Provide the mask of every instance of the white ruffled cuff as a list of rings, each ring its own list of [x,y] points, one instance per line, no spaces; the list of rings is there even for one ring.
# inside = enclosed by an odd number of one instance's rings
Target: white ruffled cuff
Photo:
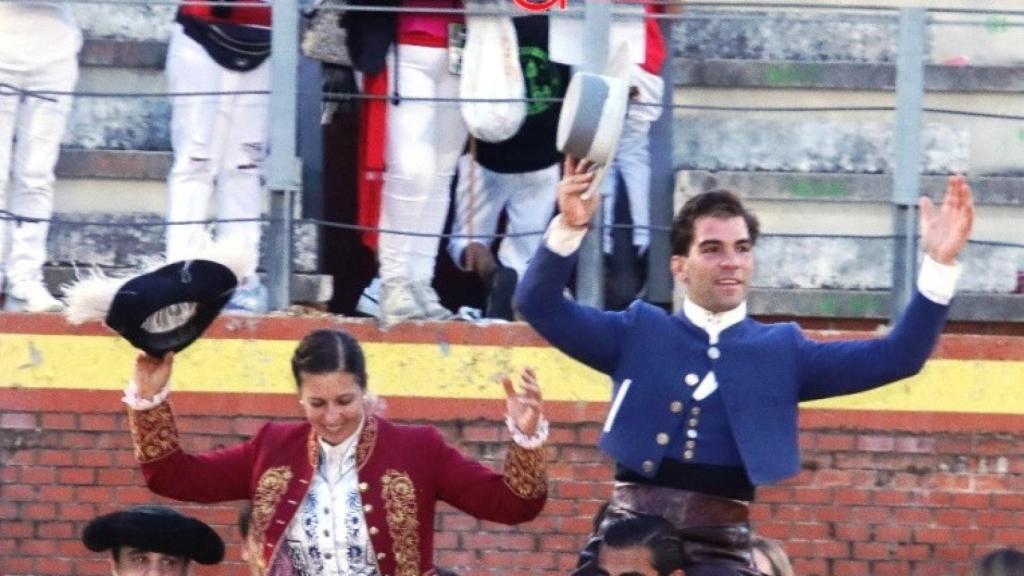
[[[169,394],[171,387],[169,381],[152,399],[144,399],[138,396],[138,388],[135,381],[131,380],[125,390],[122,400],[127,406],[134,410],[139,411],[149,410],[165,402]]]
[[[925,253],[918,278],[918,290],[927,298],[933,302],[942,305],[949,305],[955,293],[957,283],[962,271],[962,266],[959,262],[951,265],[941,264]]]
[[[526,436],[523,432],[519,430],[513,419],[508,415],[506,415],[506,423],[514,442],[522,448],[531,450],[539,448],[546,442],[549,434],[549,423],[543,415],[539,419],[535,433],[531,436]]]
[[[588,227],[572,227],[565,223],[563,216],[559,213],[550,223],[545,234],[545,244],[549,250],[562,257],[566,257],[578,250],[586,234]]]

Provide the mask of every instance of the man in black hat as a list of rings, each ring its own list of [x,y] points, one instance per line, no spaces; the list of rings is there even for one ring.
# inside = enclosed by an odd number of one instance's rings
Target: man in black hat
[[[139,506],[97,517],[86,526],[81,539],[88,549],[95,552],[110,550],[112,555],[111,572],[112,576],[133,576],[145,574],[188,575],[192,561],[207,565],[217,564],[223,559],[225,551],[224,543],[213,529],[201,521],[164,506]]]

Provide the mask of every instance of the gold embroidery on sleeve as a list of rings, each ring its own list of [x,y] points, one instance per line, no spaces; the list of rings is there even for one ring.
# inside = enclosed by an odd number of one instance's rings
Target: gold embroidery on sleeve
[[[255,544],[254,548],[262,550],[265,545],[265,535],[278,503],[286,490],[287,486],[293,475],[292,470],[287,466],[278,466],[267,469],[261,476],[257,484],[253,498],[250,525],[250,538]],[[260,553],[259,558],[263,561],[264,555]]]
[[[356,452],[357,469],[361,470],[364,465],[368,460],[375,446],[378,430],[378,422],[376,418],[372,416],[368,416],[359,439],[357,443]]]
[[[547,491],[546,466],[543,448],[533,449],[526,449],[512,442],[506,457],[504,472],[506,485],[514,492],[522,498],[538,498],[544,496]]]
[[[396,564],[396,576],[418,576],[420,559],[419,554],[419,539],[417,509],[414,484],[408,474],[390,469],[382,476],[382,492],[389,532],[393,541],[393,551]]]
[[[168,402],[164,402],[155,407],[147,410],[128,410],[130,430],[133,443],[135,456],[138,462],[147,463],[160,459],[179,449],[179,437],[174,421],[173,413]]]

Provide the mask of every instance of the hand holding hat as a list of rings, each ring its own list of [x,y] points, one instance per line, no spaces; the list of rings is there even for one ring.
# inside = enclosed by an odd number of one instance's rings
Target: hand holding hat
[[[558,186],[558,206],[564,222],[571,227],[580,228],[588,226],[599,206],[600,195],[587,193],[594,181],[596,174],[593,170],[594,164],[588,160],[579,160],[567,154],[564,163],[564,175]]]

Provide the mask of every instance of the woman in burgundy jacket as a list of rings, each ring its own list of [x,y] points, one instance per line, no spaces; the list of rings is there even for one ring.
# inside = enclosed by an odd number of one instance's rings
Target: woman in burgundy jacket
[[[160,360],[142,354],[136,361],[135,378],[126,393],[134,450],[149,488],[159,495],[191,502],[250,501],[253,508],[247,546],[260,573],[273,575],[328,574],[379,576],[417,576],[434,573],[432,544],[436,503],[441,500],[475,517],[511,525],[534,519],[545,504],[547,491],[542,445],[548,428],[542,414],[541,393],[533,373],[525,369],[518,393],[509,378],[504,379],[508,408],[507,419],[512,435],[502,475],[493,471],[447,445],[434,427],[397,425],[370,413],[364,353],[356,339],[341,330],[317,330],[304,337],[291,359],[305,421],[267,423],[247,442],[213,452],[191,455],[182,449],[167,396],[173,353]]]

